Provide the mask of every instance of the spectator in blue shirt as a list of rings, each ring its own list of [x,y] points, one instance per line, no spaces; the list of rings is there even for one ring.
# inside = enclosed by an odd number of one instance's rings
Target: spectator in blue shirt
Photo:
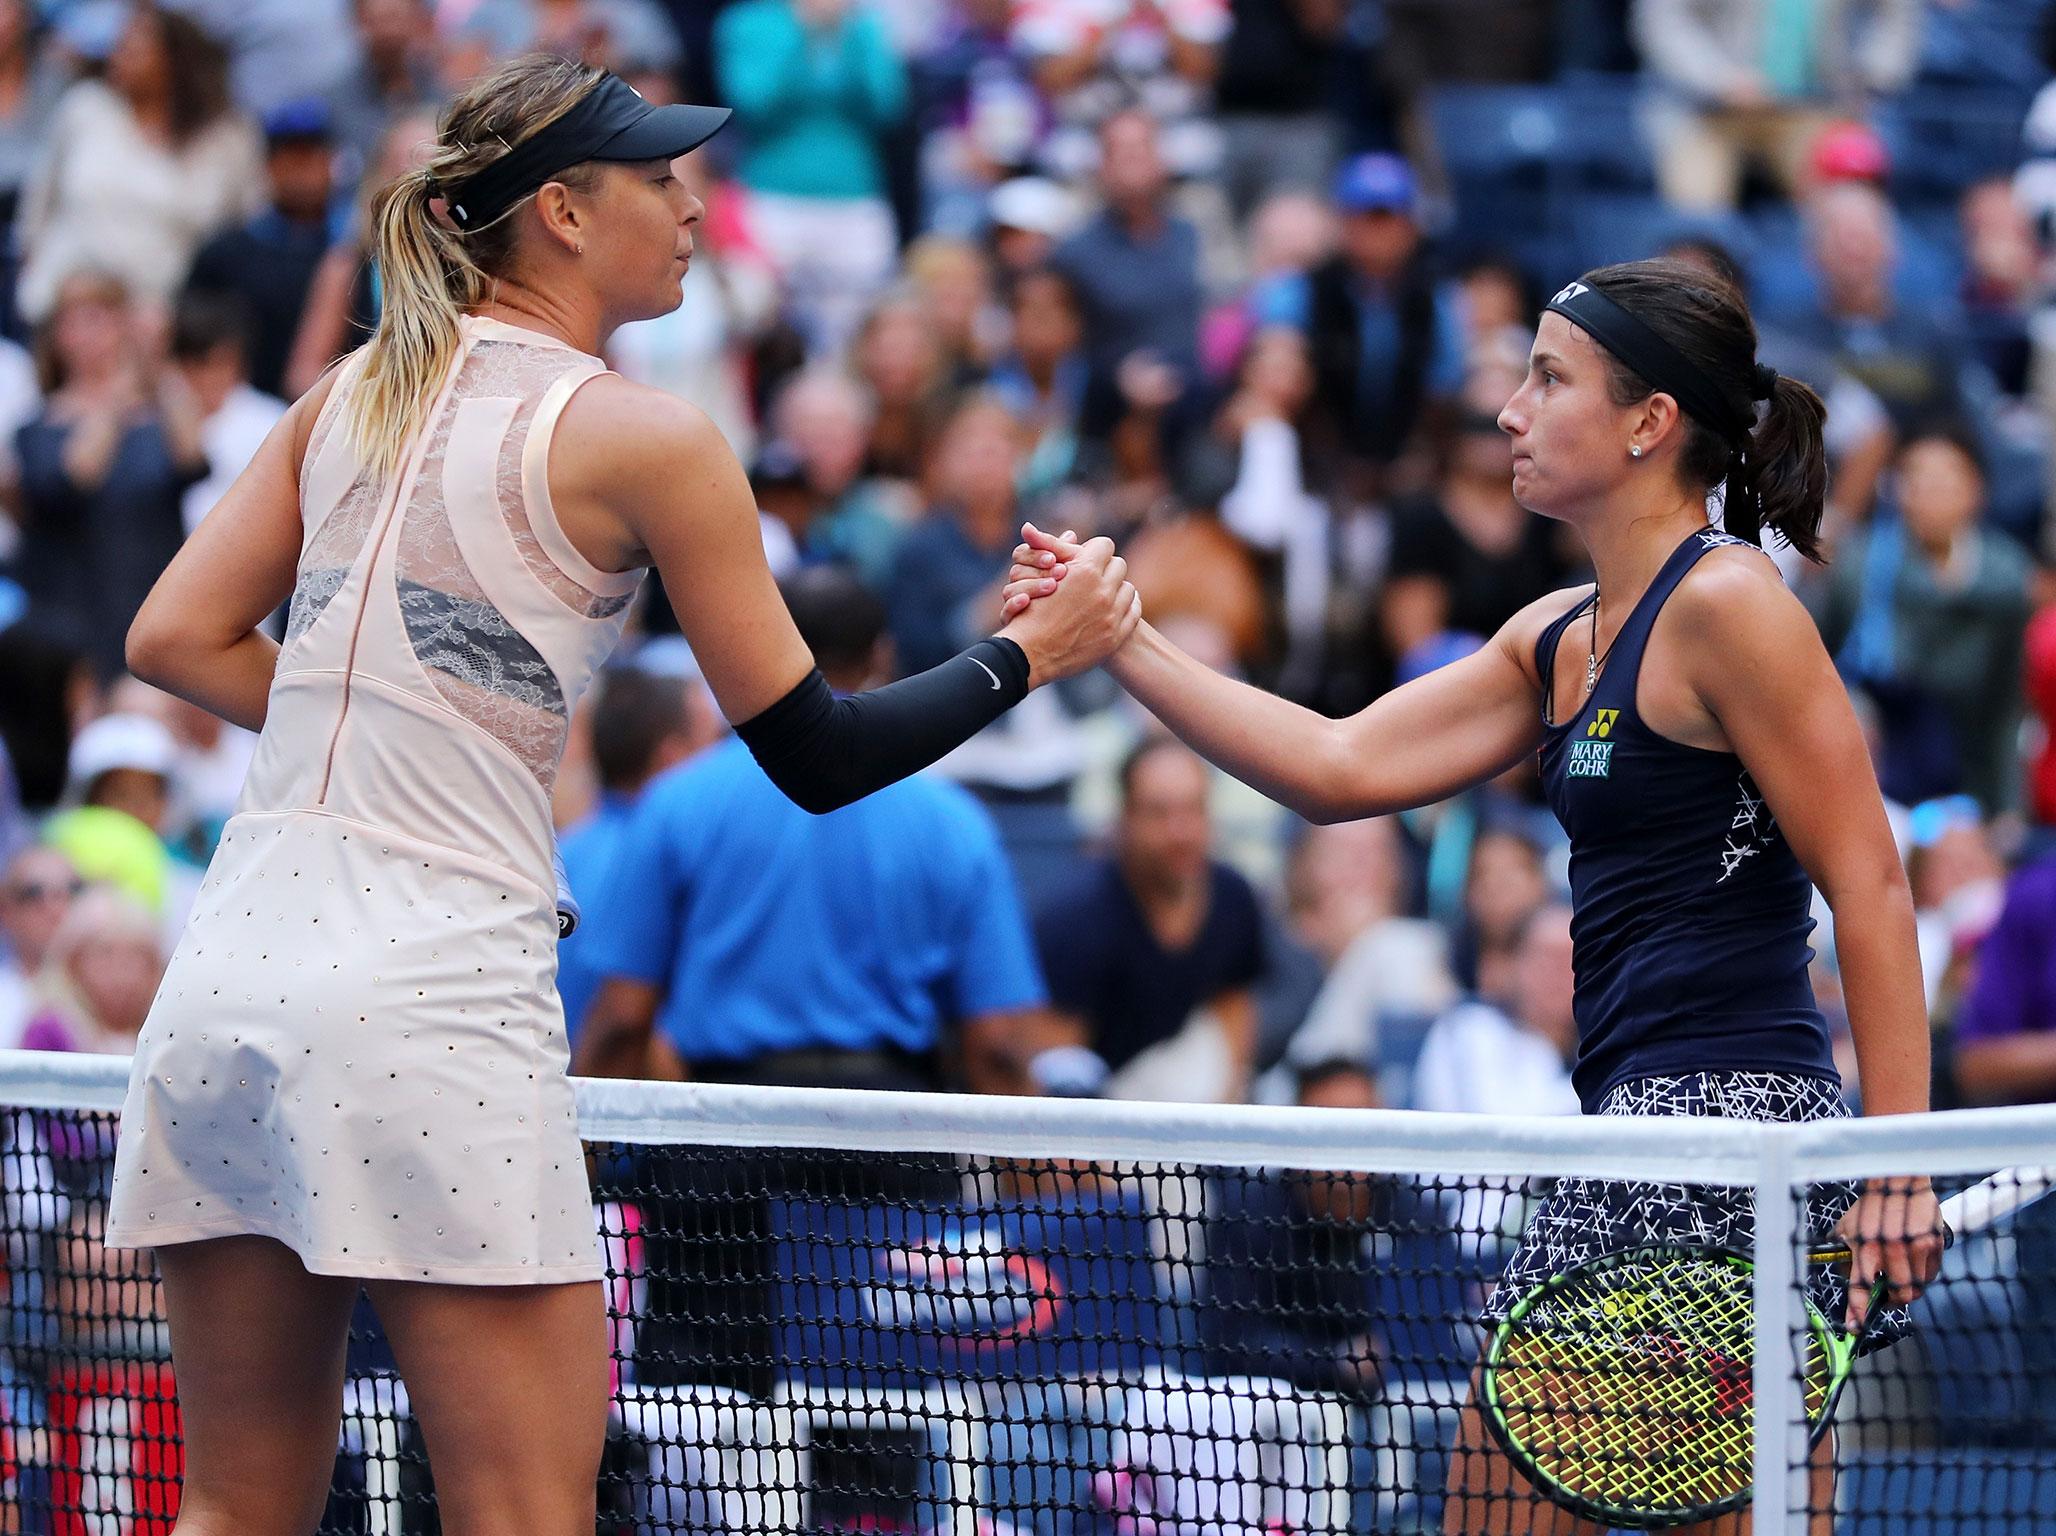
[[[982,394],[959,406],[943,432],[930,474],[938,502],[906,535],[898,547],[888,599],[897,664],[914,673],[949,657],[990,628],[1021,522],[1016,490],[1020,456],[1020,426],[1011,411],[996,395]]]
[[[965,790],[938,780],[915,777],[822,817],[809,816],[776,791],[741,743],[730,741],[653,782],[629,825],[612,876],[587,910],[591,963],[605,978],[584,1022],[577,1069],[597,1075],[646,1075],[652,1028],[660,1030],[691,1078],[801,1086],[931,1089],[954,1077],[975,1091],[1010,1091],[1026,1085],[1024,1040],[1046,1002],[1030,936],[993,824]],[[832,688],[854,692],[890,674],[883,607],[849,572],[818,565],[787,579],[785,600]]]
[[[719,726],[697,681],[627,665],[608,668],[595,688],[590,717],[591,744],[601,790],[594,812],[561,834],[559,849],[570,894],[583,911],[610,884],[643,791],[656,776],[698,754],[719,734]],[[600,982],[591,962],[591,932],[582,921],[558,946],[558,989],[572,1040]]]
[[[1346,163],[1336,179],[1333,197],[1342,216],[1340,252],[1310,273],[1284,276],[1253,301],[1258,323],[1292,325],[1307,331],[1329,436],[1339,447],[1375,466],[1388,466],[1416,442],[1432,408],[1460,394],[1466,363],[1462,310],[1454,290],[1436,281],[1427,260],[1417,213],[1416,177],[1403,157],[1366,153]]]
[[[252,325],[248,377],[255,388],[273,396],[284,395],[286,367],[315,273],[328,249],[343,236],[348,207],[335,199],[333,121],[327,101],[315,98],[278,107],[265,118],[268,205],[247,223],[222,231],[200,248],[186,279],[188,288],[237,298],[246,308]]]

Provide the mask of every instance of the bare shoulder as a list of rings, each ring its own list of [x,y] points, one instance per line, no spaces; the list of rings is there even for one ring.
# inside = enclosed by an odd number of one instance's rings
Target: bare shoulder
[[[1811,619],[1771,558],[1757,547],[1738,541],[1709,550],[1688,572],[1664,607],[1688,640],[1733,646],[1770,638],[1783,644],[1798,629],[1810,635],[1815,630]]]
[[[674,473],[684,466],[716,456],[733,460],[733,454],[717,427],[700,407],[665,391],[609,373],[595,377],[573,395],[560,419],[552,453],[553,476],[561,469],[592,477],[592,484],[631,485],[652,473]]]
[[[1587,602],[1595,590],[1593,584],[1586,583],[1553,591],[1531,602],[1507,620],[1494,637],[1493,643],[1515,661],[1538,691],[1543,681],[1536,669],[1536,650],[1543,631],[1553,622]]]
[[[288,407],[285,419],[290,425],[294,464],[296,471],[303,461],[317,421],[333,393],[340,375],[356,354],[352,352],[330,364],[313,384]]]
[[[720,430],[699,407],[668,393],[609,373],[593,378],[571,396],[549,447],[548,478],[558,513],[575,540],[583,533],[587,553],[604,552],[603,570],[657,563],[689,532],[697,539],[712,527],[747,527],[755,537],[754,498],[744,471]]]
[[[1708,711],[1725,723],[1731,721],[1735,706],[1760,709],[1789,690],[1837,691],[1835,671],[1814,621],[1769,556],[1749,545],[1713,549],[1687,573],[1658,617],[1658,639],[1668,632],[1666,647],[1682,680]]]

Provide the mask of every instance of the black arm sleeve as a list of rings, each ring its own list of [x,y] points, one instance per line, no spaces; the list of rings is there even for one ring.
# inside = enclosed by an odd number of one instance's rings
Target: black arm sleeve
[[[987,726],[1028,694],[1029,666],[1024,651],[1010,639],[990,637],[934,668],[886,686],[837,699],[817,668],[777,702],[735,729],[774,785],[802,808],[817,815],[839,808],[926,767]]]

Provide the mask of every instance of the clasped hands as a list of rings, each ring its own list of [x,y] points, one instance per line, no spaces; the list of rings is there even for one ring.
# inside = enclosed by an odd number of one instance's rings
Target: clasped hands
[[[1056,537],[1028,523],[1023,525],[1023,542],[1016,546],[1002,601],[1002,635],[1020,644],[1030,663],[1031,682],[1038,684],[1074,675],[1102,663],[1125,643],[1142,621],[1141,600],[1111,539],[1097,536],[1080,544],[1072,531]]]

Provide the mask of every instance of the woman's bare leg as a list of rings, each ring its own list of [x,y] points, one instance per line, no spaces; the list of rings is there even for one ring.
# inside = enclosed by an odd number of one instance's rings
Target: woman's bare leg
[[[1550,1502],[1527,1482],[1487,1432],[1476,1404],[1478,1384],[1474,1375],[1471,1397],[1462,1410],[1457,1444],[1452,1458],[1443,1519],[1444,1536],[1606,1536],[1606,1527],[1585,1520]]]
[[[359,1285],[355,1279],[309,1274],[291,1248],[264,1236],[235,1236],[167,1246],[156,1250],[171,1338],[184,1441],[184,1486],[175,1536],[304,1536],[316,1527],[327,1498],[337,1453],[349,1320]]]
[[[409,1404],[424,1433],[444,1536],[590,1536],[596,1525],[596,1494],[609,1402],[609,1340],[602,1288],[598,1282],[528,1286],[474,1286],[378,1280],[368,1287],[407,1387]]]
[[[1836,1478],[1834,1435],[1830,1431],[1814,1449],[1810,1461],[1807,1536],[1833,1536],[1835,1525],[1834,1503]],[[1679,1528],[1679,1536],[1751,1536],[1754,1511],[1746,1509],[1714,1520]]]
[[[1472,1399],[1462,1410],[1457,1446],[1452,1459],[1443,1524],[1445,1536],[1603,1536],[1608,1528],[1576,1517],[1535,1491],[1491,1438],[1476,1407],[1477,1385],[1474,1377]],[[1815,1449],[1811,1459],[1808,1536],[1832,1536],[1834,1523],[1835,1456],[1832,1432]],[[1678,1536],[1752,1536],[1752,1513],[1747,1509],[1677,1529]]]

